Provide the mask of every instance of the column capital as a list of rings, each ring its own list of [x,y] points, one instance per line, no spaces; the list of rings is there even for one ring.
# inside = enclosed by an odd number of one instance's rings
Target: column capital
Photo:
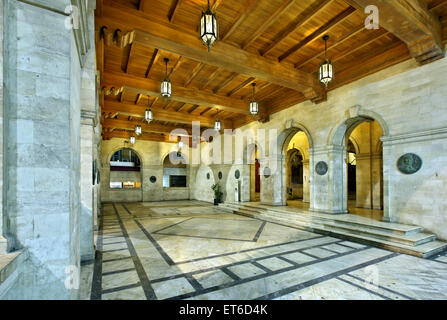
[[[97,114],[95,111],[85,110],[81,110],[81,124],[88,125],[90,125],[94,127],[96,126],[96,120]]]

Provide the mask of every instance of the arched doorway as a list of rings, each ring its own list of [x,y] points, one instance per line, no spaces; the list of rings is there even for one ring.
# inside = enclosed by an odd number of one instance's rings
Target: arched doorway
[[[380,139],[383,134],[381,127],[377,121],[371,119],[367,119],[361,122],[357,122],[347,129],[345,138],[347,173],[347,207],[349,213],[363,216],[377,220],[382,220],[383,216],[383,158],[382,145]]]
[[[133,149],[127,148],[123,148],[114,152],[109,161],[110,166],[109,183],[107,193],[111,201],[120,201],[137,202],[142,201],[142,189],[141,160],[138,154]]]
[[[291,132],[284,145],[284,154],[286,155],[285,164],[285,176],[286,184],[285,182],[287,205],[300,208],[307,209],[309,208],[310,196],[309,162],[309,149],[310,147],[309,140],[306,133],[300,130],[296,130]]]
[[[179,152],[171,152],[164,158],[163,163],[163,188],[187,188],[188,186],[187,176],[188,176],[186,161],[184,156]]]
[[[260,200],[261,189],[260,168],[260,150],[256,144],[252,144],[247,147],[248,152],[248,156],[247,163],[249,167],[250,175],[250,202],[259,202]]]

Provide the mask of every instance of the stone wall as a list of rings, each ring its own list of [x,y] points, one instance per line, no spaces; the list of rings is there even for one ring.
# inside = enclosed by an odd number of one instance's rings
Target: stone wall
[[[4,296],[5,299],[75,299],[80,296],[75,279],[79,279],[80,259],[80,152],[81,68],[79,34],[75,36],[76,31],[67,26],[67,16],[63,10],[71,3],[67,0],[32,0],[24,2],[12,0],[3,0],[5,4],[4,34],[5,108],[4,116],[5,157],[3,162],[4,170],[4,233],[8,240],[8,251],[13,252],[19,250],[26,252],[27,259],[22,264],[22,273]]]
[[[170,152],[178,151],[177,144],[137,140],[133,146],[124,139],[115,138],[111,140],[102,141],[101,174],[101,202],[126,201],[126,202],[143,201],[182,200],[191,199],[190,188],[163,188],[163,162]],[[133,149],[138,155],[141,161],[141,177],[142,189],[135,189],[122,190],[110,188],[110,158],[115,152],[124,147]],[[190,160],[190,150],[185,146],[182,151],[186,158]],[[182,169],[186,172],[188,185],[191,182],[189,166],[188,169]],[[151,182],[150,179],[153,175],[156,179],[156,182]]]

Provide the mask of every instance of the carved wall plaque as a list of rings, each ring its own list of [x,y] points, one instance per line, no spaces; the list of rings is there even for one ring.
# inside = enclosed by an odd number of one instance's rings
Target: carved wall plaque
[[[316,171],[318,175],[324,176],[328,171],[328,166],[326,162],[322,161],[318,162],[315,168]]]
[[[235,179],[239,179],[240,177],[240,172],[241,171],[237,170],[235,172]]]
[[[400,157],[397,163],[397,168],[398,166],[399,171],[405,174],[413,174],[417,172],[421,169],[422,165],[422,160],[418,155],[411,153],[404,155]]]
[[[153,183],[155,183],[157,179],[156,178],[155,176],[151,176],[150,178],[150,182]]]

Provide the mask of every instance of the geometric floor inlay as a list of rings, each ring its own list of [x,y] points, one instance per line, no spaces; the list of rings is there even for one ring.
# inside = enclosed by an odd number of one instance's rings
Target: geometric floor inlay
[[[176,201],[172,202],[104,204],[99,222],[97,249],[94,264],[82,266],[82,298],[110,300],[149,299],[245,300],[250,299],[362,299],[374,300],[447,299],[447,260],[446,252],[430,260],[422,259],[278,224],[228,213],[212,205],[195,201]]]

